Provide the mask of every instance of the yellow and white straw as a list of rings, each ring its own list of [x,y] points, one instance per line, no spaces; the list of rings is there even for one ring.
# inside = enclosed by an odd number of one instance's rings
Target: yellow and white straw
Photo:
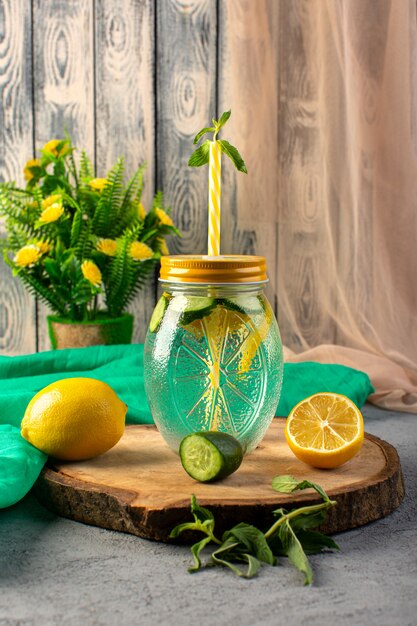
[[[220,253],[220,238],[221,188],[221,148],[217,141],[212,141],[210,145],[209,176],[209,200],[208,223],[208,256],[218,256]]]

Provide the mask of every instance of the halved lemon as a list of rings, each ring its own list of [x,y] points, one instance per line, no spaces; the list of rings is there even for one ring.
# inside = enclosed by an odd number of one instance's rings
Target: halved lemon
[[[288,444],[293,453],[302,461],[314,467],[323,468],[336,468],[351,459],[358,453],[362,445],[364,437],[364,426],[362,414],[356,405],[348,397],[334,393],[318,393],[303,400],[292,409],[287,419],[285,429],[285,436]]]

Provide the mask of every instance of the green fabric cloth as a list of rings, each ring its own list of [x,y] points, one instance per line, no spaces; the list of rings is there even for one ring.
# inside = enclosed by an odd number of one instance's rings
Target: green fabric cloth
[[[56,380],[72,377],[93,377],[108,383],[128,406],[127,423],[153,423],[144,390],[143,363],[143,345],[133,344],[114,346],[97,346],[88,348],[60,350],[15,357],[0,357],[0,423],[19,427],[27,405],[35,393]],[[346,395],[360,407],[364,404],[368,395],[374,391],[368,377],[365,373],[340,365],[326,365],[310,362],[285,364],[283,386],[276,415],[286,416],[294,405],[311,394],[324,391],[332,391]],[[28,491],[34,482],[35,469],[39,473],[43,464],[41,456],[36,464],[28,461],[29,472],[23,464],[16,463],[15,469],[6,473],[4,469],[10,461],[10,446],[6,437],[0,438],[0,507],[16,501]],[[32,458],[34,454],[20,435],[13,444],[17,456]],[[10,482],[11,474],[16,478]]]
[[[13,505],[26,495],[38,477],[41,470],[47,459],[47,455],[37,449],[24,439],[20,434],[20,429],[13,426],[4,424],[0,426],[0,509]]]

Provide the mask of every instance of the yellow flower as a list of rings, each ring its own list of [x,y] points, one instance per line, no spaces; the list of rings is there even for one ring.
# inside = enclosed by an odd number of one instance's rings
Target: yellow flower
[[[41,255],[46,254],[52,249],[52,245],[46,241],[45,241],[40,240],[35,242],[36,247],[38,248],[41,254]]]
[[[137,211],[139,219],[144,220],[146,216],[146,212],[144,207],[142,203],[140,201],[137,206]]]
[[[169,255],[169,250],[167,245],[166,242],[163,237],[158,237],[156,240],[157,243],[161,254],[166,256]]]
[[[39,222],[43,224],[51,223],[57,221],[61,217],[64,212],[64,209],[60,203],[55,203],[43,210],[39,218]]]
[[[90,187],[94,190],[101,192],[108,182],[106,178],[95,178],[89,181],[89,183]]]
[[[46,197],[48,198],[43,199],[41,204],[43,209],[45,209],[54,204],[59,203],[57,204],[62,204],[62,195],[60,194],[55,194],[53,195]]]
[[[27,161],[23,170],[25,180],[29,182],[30,181],[34,178],[34,175],[30,169],[30,168],[35,167],[40,167],[40,160],[36,158]]]
[[[156,208],[155,211],[158,218],[162,224],[167,225],[173,226],[173,222],[169,215],[162,209],[160,208]]]
[[[117,251],[117,243],[115,240],[111,239],[100,239],[97,244],[96,249],[100,252],[108,256],[115,256]]]
[[[60,144],[64,141],[60,139],[53,139],[46,143],[43,148],[43,151],[51,154],[56,157],[63,156],[68,153],[70,150],[67,140],[63,143],[59,150],[57,148],[58,144]]]
[[[131,244],[130,250],[130,254],[133,259],[141,261],[149,259],[153,257],[153,250],[149,246],[144,243],[136,241]]]
[[[41,258],[42,254],[38,246],[33,244],[25,246],[18,250],[14,258],[14,263],[20,267],[25,267],[32,266]]]
[[[91,260],[87,260],[82,263],[81,268],[83,274],[86,279],[96,287],[99,287],[102,279],[101,273],[99,269],[95,263]]]

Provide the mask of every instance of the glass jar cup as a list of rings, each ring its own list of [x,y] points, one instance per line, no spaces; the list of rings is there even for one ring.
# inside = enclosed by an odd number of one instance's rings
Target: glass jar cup
[[[152,415],[161,434],[171,448],[177,452],[182,438],[192,432],[215,430],[229,433],[240,441],[246,454],[254,449],[261,441],[275,414],[281,389],[283,368],[282,347],[278,326],[270,305],[263,292],[267,280],[265,258],[253,256],[166,256],[161,259],[161,282],[163,293],[154,310],[145,342],[145,388]]]

